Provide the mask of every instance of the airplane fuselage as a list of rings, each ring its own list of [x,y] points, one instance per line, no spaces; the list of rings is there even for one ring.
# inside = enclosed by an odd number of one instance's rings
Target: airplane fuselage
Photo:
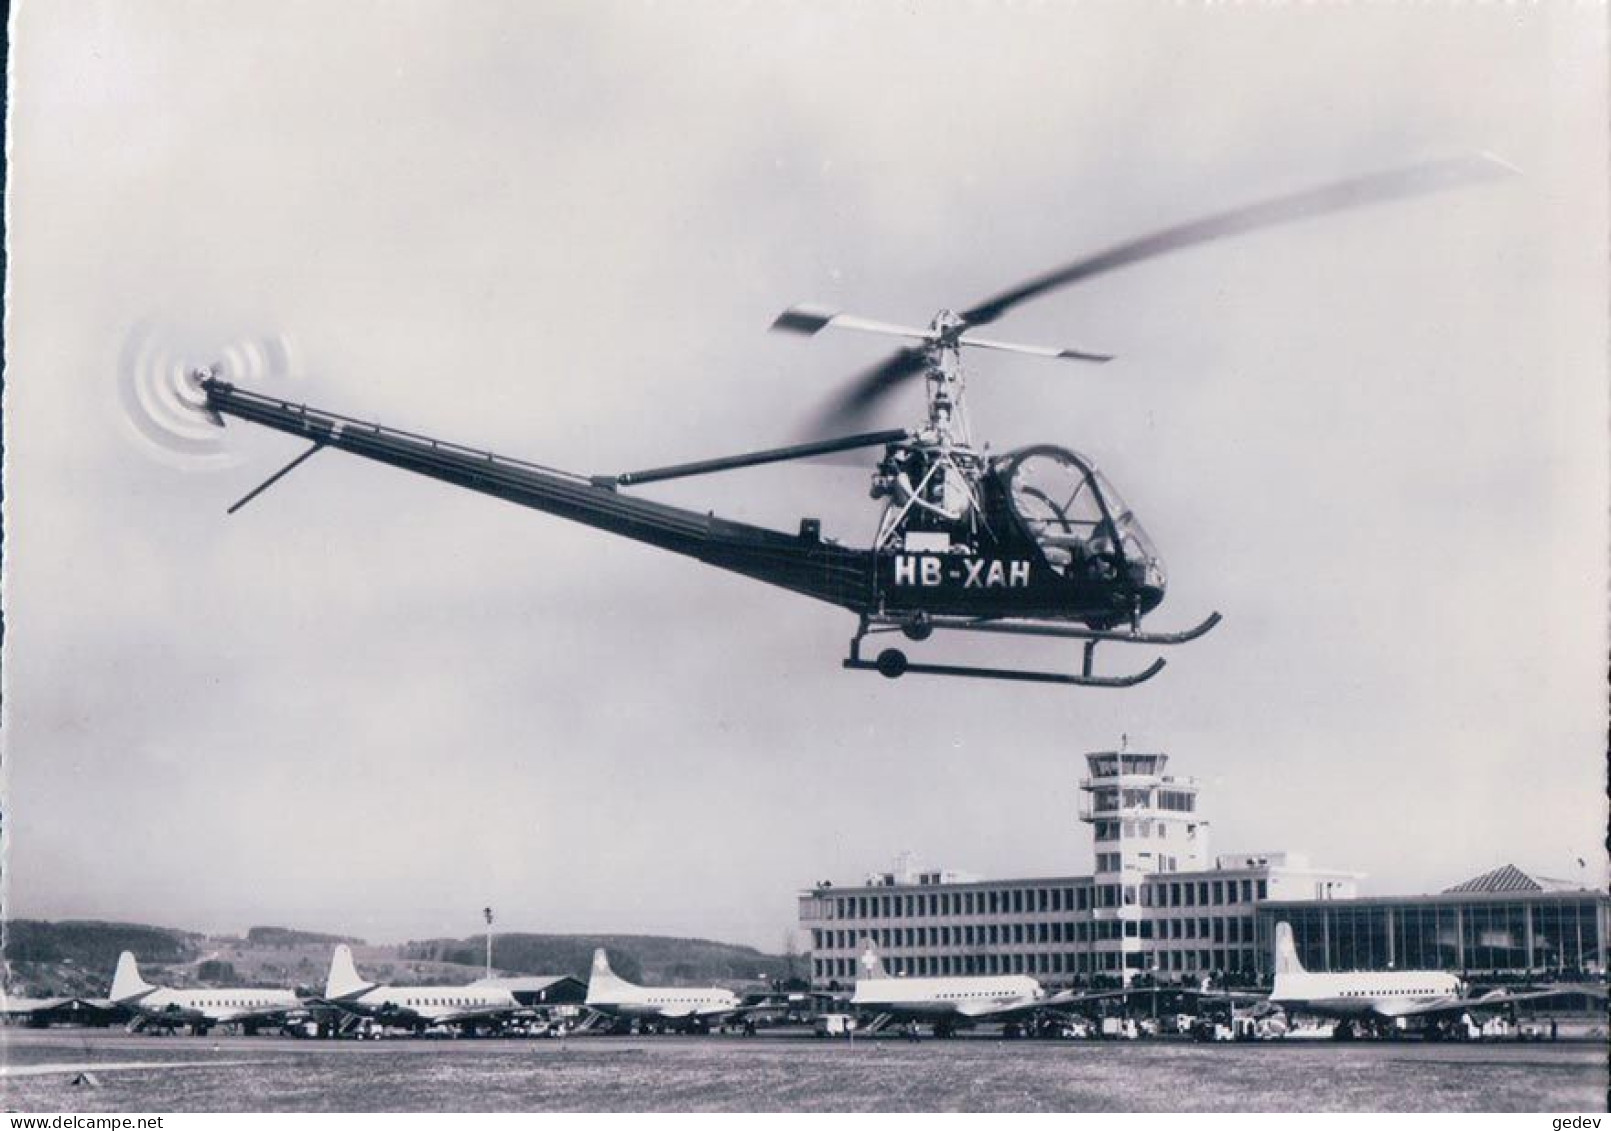
[[[351,1011],[384,1020],[389,1016],[396,1016],[400,1019],[417,1018],[426,1023],[462,1016],[467,1011],[504,1009],[517,1010],[521,1007],[507,990],[483,988],[472,986],[427,986],[407,987],[377,986],[358,995],[341,999],[340,1004]]]
[[[858,980],[850,1005],[867,1011],[890,1012],[913,1017],[981,1017],[1033,1006],[1044,997],[1044,991],[1034,979],[1022,976],[970,978],[875,978]]]
[[[1391,1017],[1404,1012],[1412,1012],[1414,1007],[1459,997],[1462,985],[1456,976],[1442,971],[1363,971],[1346,973],[1295,973],[1278,975],[1269,1001],[1290,1011],[1344,1019],[1372,1016]]]
[[[246,988],[224,988],[204,990],[180,990],[158,987],[149,992],[121,999],[115,1002],[151,1021],[203,1026],[235,1023],[253,1019],[282,1010],[288,1012],[303,1008],[294,991]]]
[[[606,1015],[629,1019],[676,1019],[727,1015],[738,1010],[742,1004],[732,992],[717,989],[693,990],[674,988],[640,987],[641,993],[630,996],[622,995],[619,1000],[606,1000],[590,997],[585,1003],[588,1007]]]

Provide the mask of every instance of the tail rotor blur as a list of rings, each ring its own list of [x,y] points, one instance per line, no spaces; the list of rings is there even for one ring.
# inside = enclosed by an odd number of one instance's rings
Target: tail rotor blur
[[[125,420],[150,452],[181,470],[208,470],[235,466],[242,458],[227,445],[222,419],[208,409],[200,381],[209,375],[257,387],[274,387],[296,378],[299,372],[291,339],[284,333],[186,338],[173,328],[149,320],[136,323],[125,337],[119,356],[117,375],[119,398]]]

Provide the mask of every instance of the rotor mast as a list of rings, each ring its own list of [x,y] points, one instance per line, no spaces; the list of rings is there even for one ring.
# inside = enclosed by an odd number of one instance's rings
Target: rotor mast
[[[968,324],[948,309],[939,311],[931,322],[922,349],[929,420],[911,439],[893,445],[875,473],[870,494],[887,499],[875,546],[885,549],[912,529],[943,535],[961,533],[970,538],[976,532],[980,514],[977,486],[984,460],[973,447],[964,399],[965,383],[961,355],[961,334]]]
[[[959,448],[971,451],[971,439],[963,402],[965,388],[961,357],[961,333],[968,325],[950,310],[940,310],[930,324],[932,339],[925,349],[925,363],[929,424],[935,442],[944,448]]]
[[[897,356],[898,376],[923,372],[927,396],[927,422],[913,435],[891,443],[872,480],[871,497],[888,499],[876,542],[876,549],[888,549],[912,533],[922,534],[924,543],[943,551],[960,541],[972,541],[982,520],[978,485],[985,466],[984,455],[973,446],[964,400],[965,384],[960,350],[965,346],[1043,357],[1093,362],[1109,361],[1110,355],[1067,348],[1029,346],[985,338],[972,331],[978,319],[946,309],[939,311],[925,329],[806,306],[794,306],[783,312],[773,323],[774,329],[810,335],[833,327],[902,338],[914,343]]]

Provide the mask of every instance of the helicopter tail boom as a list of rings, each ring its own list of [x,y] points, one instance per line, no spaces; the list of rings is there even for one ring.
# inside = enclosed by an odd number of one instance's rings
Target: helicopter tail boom
[[[813,526],[805,524],[797,536],[619,493],[612,485],[569,472],[367,422],[252,392],[213,377],[202,381],[209,410],[311,441],[313,446],[231,509],[231,513],[318,450],[333,448],[643,542],[858,612],[868,608],[873,598],[872,554],[821,540]]]

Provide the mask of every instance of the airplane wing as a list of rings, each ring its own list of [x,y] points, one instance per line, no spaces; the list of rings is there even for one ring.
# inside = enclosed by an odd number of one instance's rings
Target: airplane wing
[[[495,1020],[521,1020],[534,1019],[538,1016],[537,1011],[526,1007],[502,1005],[488,1005],[460,1009],[441,1014],[425,1015],[424,1019],[433,1024],[458,1025],[466,1025]]]
[[[1207,990],[1183,988],[1171,988],[1171,992],[1204,1000],[1228,1002],[1234,1005],[1254,1005],[1269,1002],[1269,993],[1257,991]]]
[[[991,1001],[957,1003],[957,1015],[975,1021],[1005,1022],[1032,1016],[1054,1006],[1049,1006],[1049,1000],[995,1002]]]
[[[372,1020],[382,1025],[393,1026],[468,1025],[496,1020],[518,1020],[535,1019],[538,1015],[536,1011],[525,1007],[506,1005],[494,1005],[442,1010],[423,1010],[394,1003],[368,1005],[349,1000],[321,998],[311,1000],[307,1003],[309,1007],[332,1009],[350,1016]]]
[[[669,1020],[683,1020],[700,1015],[700,1011],[696,1007],[689,1005],[679,1005],[675,1006],[663,1006],[658,1013],[659,1017]],[[732,1012],[729,1010],[721,1010],[717,1012]]]
[[[1268,1002],[1268,994],[1252,991],[1206,990],[1167,986],[1095,991],[1066,990],[1050,996],[1039,1003],[1044,1007],[1059,1009],[1075,1008],[1088,1002],[1121,998],[1138,998],[1150,994],[1165,994],[1228,1002],[1234,1005],[1253,1005]]]
[[[390,1002],[378,1004],[364,1003],[359,999],[371,986],[355,994],[332,998],[326,997],[307,999],[304,1004],[311,1009],[329,1010],[352,1018],[372,1020],[385,1026],[409,1026],[434,1024],[436,1019],[413,1008]]]
[[[1166,992],[1164,988],[1149,987],[1144,989],[1089,991],[1065,990],[1034,1001],[983,1001],[958,1003],[957,1015],[975,1021],[1009,1021],[1047,1012],[1058,1013],[1076,1012],[1083,1006],[1096,1001],[1140,997],[1150,993]],[[1250,1001],[1263,1001],[1263,995],[1252,994],[1244,996]],[[1177,991],[1201,994],[1203,991]],[[901,1014],[897,1006],[894,1013]],[[1178,992],[1169,987],[1168,992]]]
[[[183,1026],[203,1023],[208,1020],[205,1014],[198,1010],[173,1004],[157,1008],[146,1007],[137,1002],[127,1001],[120,1004],[135,1014],[141,1028],[148,1028],[153,1026],[175,1028]]]
[[[295,1005],[270,1005],[218,1011],[211,1016],[215,1023],[234,1024],[246,1021],[267,1021],[288,1020],[294,1016],[304,1018],[309,1015],[309,1009],[301,1004]]]
[[[376,1007],[362,1005],[348,998],[315,997],[304,1000],[304,1007],[312,1009],[326,1009],[356,1017],[372,1017],[378,1012]]]
[[[1518,992],[1499,990],[1475,997],[1450,996],[1430,1001],[1400,1003],[1386,1002],[1375,1010],[1384,1017],[1419,1017],[1457,1014],[1503,1008],[1523,1002],[1578,995],[1604,997],[1607,993],[1606,987],[1585,986],[1581,987],[1556,987]]]
[[[741,1017],[762,1012],[812,1008],[821,1011],[842,1010],[849,1007],[849,994],[815,990],[801,991],[774,991],[747,994],[739,1009],[732,1011],[734,1016]]]

